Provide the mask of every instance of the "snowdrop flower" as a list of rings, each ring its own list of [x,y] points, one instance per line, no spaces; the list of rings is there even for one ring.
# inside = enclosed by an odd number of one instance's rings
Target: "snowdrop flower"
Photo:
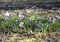
[[[54,23],[56,20],[56,18],[52,17],[54,18],[50,17],[49,16],[48,21]]]
[[[60,18],[59,16],[56,16],[59,20]]]
[[[54,23],[56,20],[54,17],[52,21]]]
[[[25,17],[23,14],[19,14],[18,17],[22,18],[26,18]]]
[[[19,26],[21,27],[25,27],[24,22],[20,22]]]
[[[49,23],[50,22],[52,21],[50,16],[48,19]]]
[[[60,19],[60,17],[57,18]]]
[[[7,12],[3,15],[6,16],[10,16],[10,14],[11,13]]]

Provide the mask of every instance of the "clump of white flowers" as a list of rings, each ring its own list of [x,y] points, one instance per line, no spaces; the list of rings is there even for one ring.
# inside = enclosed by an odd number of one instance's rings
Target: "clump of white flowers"
[[[20,22],[19,25],[21,27],[25,27],[24,22]]]
[[[54,16],[56,17],[50,17],[49,16],[48,21],[53,23],[58,19],[60,19],[60,17],[58,16]]]
[[[50,22],[54,23],[56,20],[57,19],[53,17],[49,17],[48,20]]]

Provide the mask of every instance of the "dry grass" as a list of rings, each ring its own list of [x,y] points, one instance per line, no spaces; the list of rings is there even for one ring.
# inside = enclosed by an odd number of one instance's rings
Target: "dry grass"
[[[20,34],[18,33],[14,34],[14,33],[9,35],[7,39],[6,38],[5,42],[50,42],[48,41],[52,42],[56,42],[54,41],[59,42],[60,42],[60,32],[54,32],[43,34],[45,33],[36,32],[32,32],[34,33],[26,33]]]

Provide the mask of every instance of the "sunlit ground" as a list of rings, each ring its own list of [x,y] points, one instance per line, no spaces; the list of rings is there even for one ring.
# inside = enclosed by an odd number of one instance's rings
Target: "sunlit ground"
[[[39,32],[35,32],[31,33],[26,33],[20,34],[16,33],[16,34],[13,33],[7,36],[7,38],[2,41],[7,42],[60,42],[60,33],[58,32],[53,32],[44,34]],[[3,35],[4,35],[4,34],[3,33]],[[0,39],[0,41],[1,41],[1,40]]]

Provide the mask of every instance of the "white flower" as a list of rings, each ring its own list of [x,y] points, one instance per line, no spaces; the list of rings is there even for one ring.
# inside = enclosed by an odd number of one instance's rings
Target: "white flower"
[[[52,19],[52,23],[55,23],[56,19],[56,18],[53,17]]]
[[[60,17],[57,18],[60,19]]]
[[[50,22],[52,21],[50,16],[48,19],[49,23]]]
[[[19,14],[18,17],[23,18],[25,18],[25,16],[21,14]]]
[[[10,14],[11,13],[7,12],[3,15],[6,16],[10,16]]]
[[[49,16],[48,21],[54,23],[56,20],[56,18],[52,17],[54,18],[50,17]]]
[[[19,26],[21,27],[25,27],[24,22],[20,22]]]
[[[59,20],[60,18],[59,16],[56,16]]]

